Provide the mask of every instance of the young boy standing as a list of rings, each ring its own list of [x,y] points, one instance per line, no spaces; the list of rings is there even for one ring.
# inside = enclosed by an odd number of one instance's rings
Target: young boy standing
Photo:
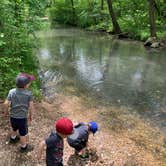
[[[34,76],[24,73],[25,74],[21,74],[16,77],[16,88],[11,89],[8,94],[7,98],[4,103],[6,109],[5,112],[7,116],[9,107],[10,107],[10,123],[12,128],[12,132],[10,138],[10,143],[15,143],[19,141],[19,138],[21,143],[20,152],[25,152],[33,150],[33,148],[29,145],[28,144],[27,133],[28,135],[28,120],[32,121],[33,104],[32,97],[32,93],[28,89],[31,83],[35,78]],[[17,131],[19,132],[20,137],[16,134],[18,134]]]
[[[63,159],[64,139],[65,138],[69,135],[72,134],[73,130],[73,124],[71,120],[63,117],[63,118],[58,119],[55,123],[55,130],[51,132],[50,136],[46,139],[40,142],[38,149],[37,157],[38,161],[41,157],[42,152],[45,146],[46,146],[46,165],[49,166],[63,166]]]

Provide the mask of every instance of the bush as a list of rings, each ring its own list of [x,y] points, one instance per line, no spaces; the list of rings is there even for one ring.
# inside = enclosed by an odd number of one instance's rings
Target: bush
[[[39,25],[36,20],[37,16],[34,17],[33,15],[36,9],[34,5],[30,3],[30,1],[25,2],[21,0],[17,1],[1,0],[0,3],[1,10],[0,11],[1,16],[0,25],[0,31],[1,29],[0,38],[0,50],[1,54],[0,61],[0,97],[5,98],[8,92],[8,90],[15,86],[15,77],[21,72],[25,72],[33,74],[37,76],[37,63],[36,59],[33,55],[33,50],[35,46],[34,30],[38,29]],[[34,83],[33,89],[37,93],[39,85],[39,80]]]

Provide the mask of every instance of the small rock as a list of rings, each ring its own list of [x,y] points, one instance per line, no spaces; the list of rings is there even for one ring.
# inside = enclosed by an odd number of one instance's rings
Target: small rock
[[[29,156],[30,158],[31,154],[30,151],[29,153],[28,151],[27,156]]]
[[[101,163],[101,164],[105,162],[102,160],[100,160],[99,163]]]
[[[163,42],[160,42],[160,46],[163,47],[165,46]]]
[[[157,41],[156,40],[156,37],[150,37],[145,41],[144,46],[151,46],[153,42]]]
[[[151,47],[153,48],[157,48],[161,45],[160,44],[159,42],[155,42],[151,44]]]

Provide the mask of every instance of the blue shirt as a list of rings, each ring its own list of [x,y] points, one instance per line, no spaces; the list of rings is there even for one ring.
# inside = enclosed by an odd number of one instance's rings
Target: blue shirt
[[[75,136],[73,140],[73,138],[69,136],[68,138],[67,136],[67,140],[70,146],[74,148],[78,151],[79,151],[84,148],[85,148],[86,145],[88,141],[89,136],[88,127],[88,126],[83,123],[79,123],[78,125],[74,126],[74,130],[77,136],[76,138]]]

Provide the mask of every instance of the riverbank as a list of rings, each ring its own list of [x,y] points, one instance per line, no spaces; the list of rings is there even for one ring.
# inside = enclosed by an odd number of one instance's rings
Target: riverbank
[[[35,102],[35,113],[33,121],[29,129],[29,137],[30,143],[35,146],[35,150],[27,154],[19,154],[19,143],[15,146],[8,144],[7,138],[9,134],[9,122],[7,117],[5,119],[1,109],[0,117],[1,115],[1,129],[0,136],[1,140],[0,149],[0,161],[2,165],[19,166],[36,166],[37,164],[36,157],[35,159],[38,144],[43,138],[47,137],[53,125],[54,121],[60,117],[65,116],[71,118],[74,122],[95,120],[99,123],[100,129],[98,133],[93,137],[92,135],[90,138],[90,156],[89,160],[83,161],[77,157],[73,155],[73,150],[67,145],[65,140],[64,161],[64,165],[67,166],[85,166],[107,166],[111,165],[116,166],[129,166],[133,165],[146,166],[155,166],[157,165],[164,166],[166,161],[165,158],[166,154],[165,147],[166,140],[156,128],[152,129],[148,124],[138,117],[129,116],[125,114],[126,110],[123,108],[119,110],[118,108],[107,108],[100,106],[98,106],[94,103],[82,97],[77,97],[73,95],[66,95],[58,94],[51,104],[46,101],[42,101],[41,103]],[[44,153],[39,165],[45,166],[45,160]],[[0,107],[2,110],[2,101]],[[126,124],[125,121],[127,121],[127,126],[123,124]]]
[[[111,30],[106,29],[102,29],[95,27],[92,26],[92,27],[83,28],[78,26],[73,26],[65,24],[57,24],[51,25],[49,24],[49,20],[45,20],[45,23],[43,24],[45,28],[43,29],[59,29],[63,28],[70,29],[70,28],[83,30],[87,32],[97,33],[106,34],[104,35],[109,35],[114,39],[122,40],[127,41],[141,42],[146,48],[154,48],[156,49],[161,48],[166,48],[166,38],[165,36],[153,37],[147,37],[149,36],[142,38],[140,37],[138,38],[132,35],[134,34],[127,32],[123,32],[119,34],[115,34],[110,31]]]

